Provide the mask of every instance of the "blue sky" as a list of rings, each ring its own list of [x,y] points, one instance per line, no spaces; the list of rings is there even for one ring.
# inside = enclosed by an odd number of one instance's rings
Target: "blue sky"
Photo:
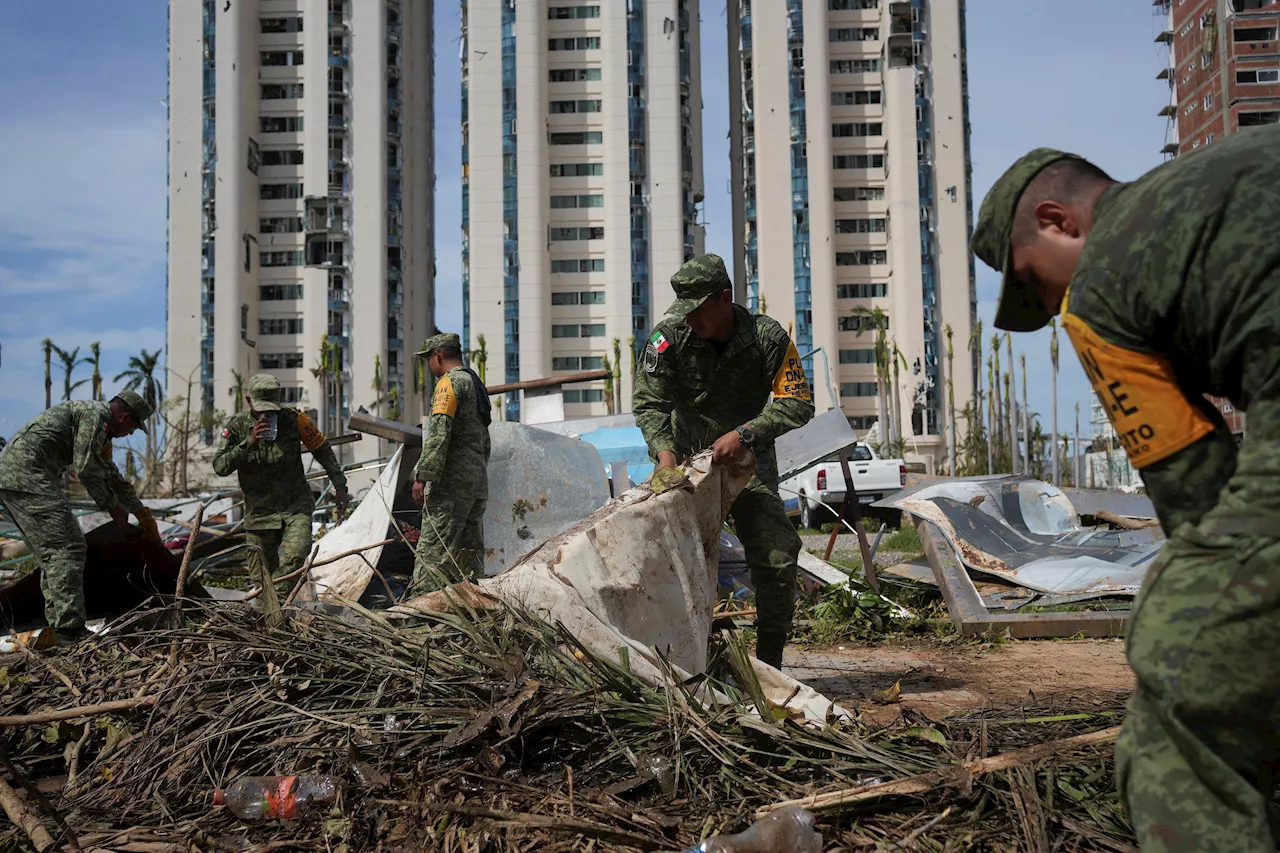
[[[65,348],[101,341],[108,392],[131,354],[165,345],[166,5],[160,0],[104,4],[89,0],[10,3],[0,39],[0,159],[5,165],[4,201],[0,206],[0,435],[9,435],[43,406],[43,365],[38,342],[46,336]],[[1165,125],[1155,114],[1168,100],[1167,84],[1154,79],[1165,60],[1153,39],[1161,26],[1149,3],[1108,0],[968,0],[968,33],[975,207],[1006,165],[1031,148],[1048,144],[1088,156],[1119,179],[1131,179],[1159,163]],[[436,0],[437,324],[445,330],[461,327],[458,3]],[[728,159],[727,69],[724,0],[702,0],[704,153],[708,250],[731,254]],[[1015,338],[1015,351],[1028,353],[1032,410],[1049,417],[1047,332]],[[1089,388],[1064,339],[1059,403],[1063,427],[1075,402],[1087,413]],[[996,296],[997,276],[978,263],[980,313],[988,330]],[[62,378],[55,373],[55,398]]]

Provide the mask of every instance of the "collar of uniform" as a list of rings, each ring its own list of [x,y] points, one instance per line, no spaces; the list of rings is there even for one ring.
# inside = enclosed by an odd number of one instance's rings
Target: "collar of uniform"
[[[734,304],[734,331],[728,342],[723,357],[728,357],[739,351],[746,350],[755,342],[756,334],[754,319],[748,310],[739,305]]]

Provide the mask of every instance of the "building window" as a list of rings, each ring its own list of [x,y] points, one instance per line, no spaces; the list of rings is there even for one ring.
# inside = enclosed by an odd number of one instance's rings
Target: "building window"
[[[879,8],[879,0],[828,0],[828,9],[832,11],[873,10]]]
[[[1257,126],[1280,123],[1280,111],[1260,111],[1258,112],[1241,112],[1239,115],[1239,124],[1241,127],[1252,126]]]
[[[554,306],[601,305],[605,304],[605,291],[582,291],[570,292],[552,292],[551,297],[551,304]]]
[[[875,353],[874,349],[868,348],[862,348],[858,349],[839,349],[839,364],[875,364]]]
[[[303,152],[300,148],[290,150],[269,150],[260,152],[260,165],[265,166],[287,166],[303,164]]]
[[[295,335],[303,333],[303,318],[265,318],[259,320],[259,335]]]
[[[304,252],[300,250],[294,251],[274,251],[260,252],[260,266],[265,267],[277,267],[302,266],[304,262]]]
[[[549,133],[549,145],[571,145],[598,144],[602,143],[602,131],[571,132]]]
[[[1242,84],[1269,83],[1275,83],[1280,82],[1280,69],[1250,69],[1236,71],[1236,82]]]
[[[875,154],[867,155],[860,154],[856,155],[833,155],[833,169],[853,169],[884,168],[884,154]]]
[[[573,370],[591,370],[603,368],[603,357],[597,356],[552,357],[552,369],[556,371]]]
[[[873,397],[877,396],[877,383],[873,382],[849,382],[840,384],[840,397]]]
[[[836,252],[836,266],[852,266],[883,265],[887,264],[887,250],[867,250],[865,251]]]
[[[261,84],[260,99],[265,100],[296,99],[303,99],[304,83],[285,83],[283,84]]]
[[[602,100],[598,99],[589,99],[585,100],[565,100],[551,101],[549,105],[549,113],[554,114],[597,113],[601,111]]]
[[[265,133],[301,132],[304,128],[303,116],[285,117],[277,117],[261,116],[260,121],[260,132]]]
[[[291,66],[301,66],[303,62],[303,50],[287,50],[283,51],[260,51],[260,65],[264,67]]]
[[[835,221],[835,234],[854,234],[887,233],[887,218],[864,218],[862,219],[839,219]]]
[[[585,50],[594,50],[600,48],[600,37],[568,37],[566,38],[553,38],[548,40],[548,49],[552,51]]]
[[[1233,41],[1238,43],[1245,42],[1268,42],[1276,40],[1277,34],[1277,27],[1254,27],[1252,28],[1238,28],[1233,30]]]
[[[591,19],[598,18],[600,7],[596,5],[580,5],[576,6],[551,6],[548,10],[548,19],[555,20],[580,19]]]
[[[603,176],[603,163],[572,163],[570,164],[550,164],[550,177],[576,177]]]
[[[260,218],[259,233],[263,234],[276,233],[301,233],[303,229],[303,217],[273,217],[275,218]]]
[[[837,298],[875,298],[887,296],[887,283],[883,282],[876,283],[837,284]]]
[[[567,389],[563,391],[564,403],[598,403],[604,401],[604,394],[603,390],[597,389]]]
[[[879,40],[879,29],[875,27],[853,27],[849,28],[829,28],[829,42],[849,42],[870,41]]]
[[[857,137],[882,136],[882,123],[876,122],[852,122],[848,123],[833,123],[832,132],[833,137]]]
[[[549,83],[596,81],[602,80],[600,68],[572,68],[568,69],[549,69]]]
[[[597,324],[568,324],[562,325],[552,324],[552,338],[579,338],[604,337],[606,333],[604,323]]]
[[[1206,138],[1206,144],[1214,142],[1215,135],[1213,133],[1209,133]]]
[[[273,17],[260,19],[261,33],[288,33],[303,32],[303,17]]]
[[[834,187],[833,192],[835,202],[859,201],[868,201],[885,200],[885,191],[883,187]]]
[[[1204,109],[1208,109],[1212,107],[1213,101],[1213,94],[1206,94],[1203,99],[1202,105]]]
[[[261,353],[259,357],[260,369],[301,369],[304,365],[304,355],[300,353]]]
[[[876,90],[832,91],[830,94],[832,106],[869,105],[882,103],[882,91]]]
[[[260,184],[260,200],[298,199],[303,198],[303,185],[298,183],[280,184]]]
[[[550,229],[550,241],[554,242],[563,241],[600,240],[604,239],[604,227],[586,226],[584,227],[555,227]]]
[[[302,284],[290,284],[288,285],[259,285],[259,297],[261,301],[293,301],[303,299]],[[264,259],[261,266],[268,266]]]
[[[1208,69],[1212,63],[1212,55],[1206,52],[1202,52],[1200,65],[1202,69]],[[1189,72],[1183,80],[1184,83],[1190,80],[1191,75]]]
[[[851,331],[855,332],[866,331],[876,331],[876,326],[873,317],[862,315],[851,315],[853,316],[840,317],[838,321],[838,326],[840,331]],[[889,326],[888,317],[885,317],[884,328],[887,330]]]
[[[604,259],[552,259],[551,264],[551,273],[581,273],[604,272]]]
[[[288,404],[296,404],[302,401],[304,394],[304,389],[299,386],[285,386],[281,388],[281,402]]]
[[[603,194],[587,194],[585,195],[554,195],[550,197],[550,209],[596,208],[603,207]]]
[[[854,59],[852,60],[830,60],[829,67],[829,73],[834,74],[865,73],[875,73],[880,71],[880,59]]]

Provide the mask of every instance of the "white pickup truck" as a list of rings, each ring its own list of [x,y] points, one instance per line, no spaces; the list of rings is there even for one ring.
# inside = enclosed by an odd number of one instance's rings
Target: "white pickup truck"
[[[801,527],[812,529],[835,520],[845,496],[845,482],[838,456],[831,456],[779,484],[779,490],[789,515],[798,518]],[[864,505],[877,501],[906,487],[906,467],[903,459],[880,459],[868,445],[859,443],[849,450],[850,469],[859,502]]]

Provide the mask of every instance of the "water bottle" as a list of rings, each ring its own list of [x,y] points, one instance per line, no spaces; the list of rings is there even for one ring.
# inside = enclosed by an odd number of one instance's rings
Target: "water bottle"
[[[263,416],[268,426],[268,429],[264,438],[265,441],[273,442],[277,439],[278,431],[278,412],[266,412]]]
[[[741,832],[733,835],[714,836],[691,848],[686,849],[681,853],[822,853],[822,836],[814,830],[814,816],[802,808],[792,806],[771,813]]]
[[[214,790],[212,805],[222,805],[242,820],[290,820],[332,805],[336,802],[337,786],[334,777],[325,775],[299,775],[301,776],[244,777],[228,788]]]

